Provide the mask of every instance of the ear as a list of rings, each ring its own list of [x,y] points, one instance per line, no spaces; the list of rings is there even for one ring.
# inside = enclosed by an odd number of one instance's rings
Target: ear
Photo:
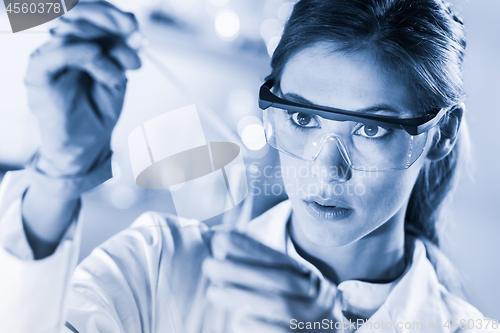
[[[451,151],[455,145],[458,135],[460,126],[465,109],[465,105],[462,102],[450,111],[449,115],[445,116],[439,125],[439,128],[433,143],[426,157],[432,161],[437,161],[447,156]]]

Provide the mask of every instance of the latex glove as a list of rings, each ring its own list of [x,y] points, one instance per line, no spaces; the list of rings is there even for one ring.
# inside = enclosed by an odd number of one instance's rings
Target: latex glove
[[[336,287],[327,280],[321,280],[310,271],[283,253],[276,251],[245,235],[234,231],[221,231],[215,233],[211,241],[213,257],[205,260],[203,264],[203,273],[209,279],[210,283],[207,293],[208,300],[215,305],[231,311],[235,317],[232,328],[236,332],[260,332],[264,333],[285,332],[290,332],[292,318],[303,322],[312,321],[333,320],[333,306],[335,301]]]
[[[110,171],[110,141],[112,131],[119,117],[123,105],[127,81],[125,74],[126,69],[136,69],[140,67],[140,60],[135,50],[126,45],[125,40],[138,29],[137,21],[132,14],[123,12],[107,2],[81,2],[61,19],[58,27],[53,30],[51,40],[33,53],[30,60],[25,80],[30,108],[37,118],[41,136],[41,146],[35,162],[37,171],[54,179],[60,178],[84,177],[105,162]],[[86,180],[97,185],[110,177],[100,173],[102,179]],[[48,182],[48,187],[56,182]]]

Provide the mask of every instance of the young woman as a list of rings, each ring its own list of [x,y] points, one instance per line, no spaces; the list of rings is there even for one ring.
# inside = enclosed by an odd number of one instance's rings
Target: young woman
[[[2,266],[1,287],[1,332],[287,332],[295,330],[354,332],[454,332],[464,320],[472,332],[487,331],[483,315],[465,301],[453,268],[438,249],[441,217],[468,145],[463,119],[464,95],[461,69],[465,46],[462,22],[442,0],[301,0],[296,4],[272,60],[272,71],[260,92],[268,143],[279,150],[284,183],[289,199],[249,223],[244,233],[225,229],[214,231],[202,226],[181,228],[177,218],[154,213],[143,214],[132,226],[104,243],[77,267],[71,279],[78,251],[80,194],[109,178],[109,139],[121,109],[126,85],[124,70],[140,67],[138,55],[124,42],[137,28],[134,18],[103,2],[81,2],[53,32],[54,38],[32,56],[26,80],[31,107],[39,119],[43,142],[28,171],[10,175],[3,185],[3,207],[0,234]]]

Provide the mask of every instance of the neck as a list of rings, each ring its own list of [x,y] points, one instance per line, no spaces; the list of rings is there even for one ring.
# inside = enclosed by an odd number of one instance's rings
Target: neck
[[[338,247],[328,247],[320,246],[310,241],[304,234],[294,214],[290,226],[290,234],[298,253],[318,268],[326,278],[337,284],[347,280],[358,280],[376,283],[385,283],[395,280],[404,272],[406,265],[405,261],[404,226],[404,210],[402,210],[381,226],[369,234],[350,244]]]

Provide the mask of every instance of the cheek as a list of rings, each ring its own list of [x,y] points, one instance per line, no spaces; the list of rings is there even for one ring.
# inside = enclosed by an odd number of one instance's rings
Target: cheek
[[[363,188],[364,193],[356,197],[357,214],[365,221],[371,221],[371,224],[380,225],[389,219],[399,211],[407,202],[419,173],[419,168],[416,166],[406,170],[367,173],[361,172],[354,172],[351,181],[357,184],[357,187]]]

